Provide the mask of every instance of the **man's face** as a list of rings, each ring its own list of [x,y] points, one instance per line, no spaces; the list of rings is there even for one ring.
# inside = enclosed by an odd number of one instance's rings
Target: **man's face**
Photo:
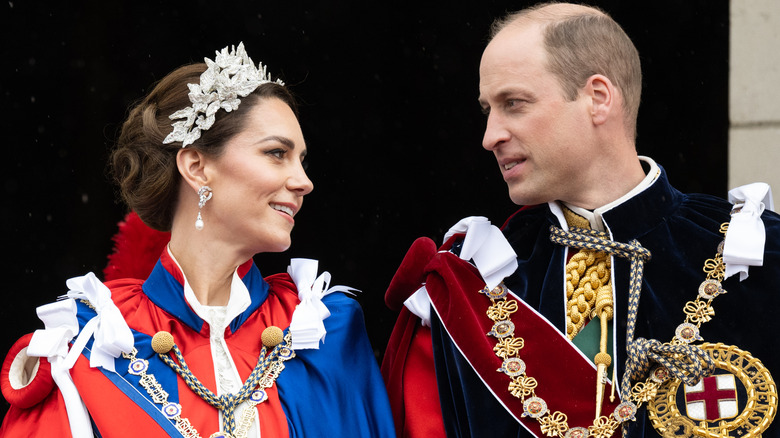
[[[539,25],[531,23],[522,25],[513,24],[501,31],[490,43],[484,51],[480,67],[480,103],[487,114],[487,124],[483,140],[483,148],[494,152],[513,202],[520,205],[529,205],[559,200],[574,203],[588,195],[588,162],[599,159],[589,142],[588,128],[591,123],[588,99],[581,94],[575,101],[568,101],[554,75],[546,70],[546,57]]]

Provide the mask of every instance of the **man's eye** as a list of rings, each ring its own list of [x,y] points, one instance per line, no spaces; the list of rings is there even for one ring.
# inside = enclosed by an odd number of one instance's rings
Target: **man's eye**
[[[505,102],[505,107],[507,110],[518,111],[522,110],[526,107],[527,101],[522,99],[510,99]]]

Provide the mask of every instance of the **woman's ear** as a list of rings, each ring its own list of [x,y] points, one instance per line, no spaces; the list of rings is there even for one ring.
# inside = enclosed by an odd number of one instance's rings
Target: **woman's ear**
[[[196,191],[201,187],[207,185],[207,179],[205,173],[205,167],[206,161],[203,153],[193,148],[182,148],[177,154],[177,164],[178,170],[185,182]]]
[[[605,123],[609,118],[610,113],[615,110],[614,106],[617,102],[616,95],[616,89],[609,79],[605,76],[598,74],[591,76],[586,83],[584,90],[585,94],[591,99],[591,115],[594,125],[600,125]]]

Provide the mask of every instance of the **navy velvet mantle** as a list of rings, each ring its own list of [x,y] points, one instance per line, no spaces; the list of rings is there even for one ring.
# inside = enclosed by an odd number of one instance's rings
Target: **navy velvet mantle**
[[[713,257],[722,236],[719,231],[720,224],[729,221],[731,205],[723,199],[701,194],[683,194],[672,187],[663,171],[649,189],[602,215],[615,241],[626,242],[636,239],[653,254],[645,266],[635,337],[653,338],[663,342],[671,340],[676,327],[684,321],[683,308],[686,302],[695,299],[699,285],[705,278],[702,268],[705,260]],[[750,267],[749,278],[742,282],[735,276],[722,283],[727,293],[716,298],[713,303],[716,314],[713,320],[702,325],[701,334],[706,342],[734,345],[760,359],[776,379],[780,378],[780,354],[773,336],[775,313],[780,307],[780,291],[776,285],[780,277],[780,215],[766,211],[762,216],[767,234],[763,267]],[[531,436],[499,405],[450,340],[434,313],[432,325],[433,347],[444,420],[448,436],[494,437],[499,436]],[[521,210],[508,220],[503,230],[518,255],[519,268],[504,281],[509,288],[562,330],[565,326],[562,277],[564,248],[549,242],[549,226],[559,223],[546,204]],[[622,377],[625,361],[625,335],[630,261],[615,257],[614,262],[618,355],[615,359]],[[627,433],[629,437],[658,436],[642,409]],[[773,424],[762,436],[780,438],[780,426]],[[523,334],[527,342],[532,342],[533,334]]]

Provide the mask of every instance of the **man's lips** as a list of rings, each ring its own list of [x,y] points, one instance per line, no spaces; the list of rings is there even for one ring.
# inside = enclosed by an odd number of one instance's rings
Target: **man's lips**
[[[500,168],[504,171],[508,171],[520,164],[524,163],[527,160],[524,158],[512,158],[508,159],[504,159],[499,161]]]

